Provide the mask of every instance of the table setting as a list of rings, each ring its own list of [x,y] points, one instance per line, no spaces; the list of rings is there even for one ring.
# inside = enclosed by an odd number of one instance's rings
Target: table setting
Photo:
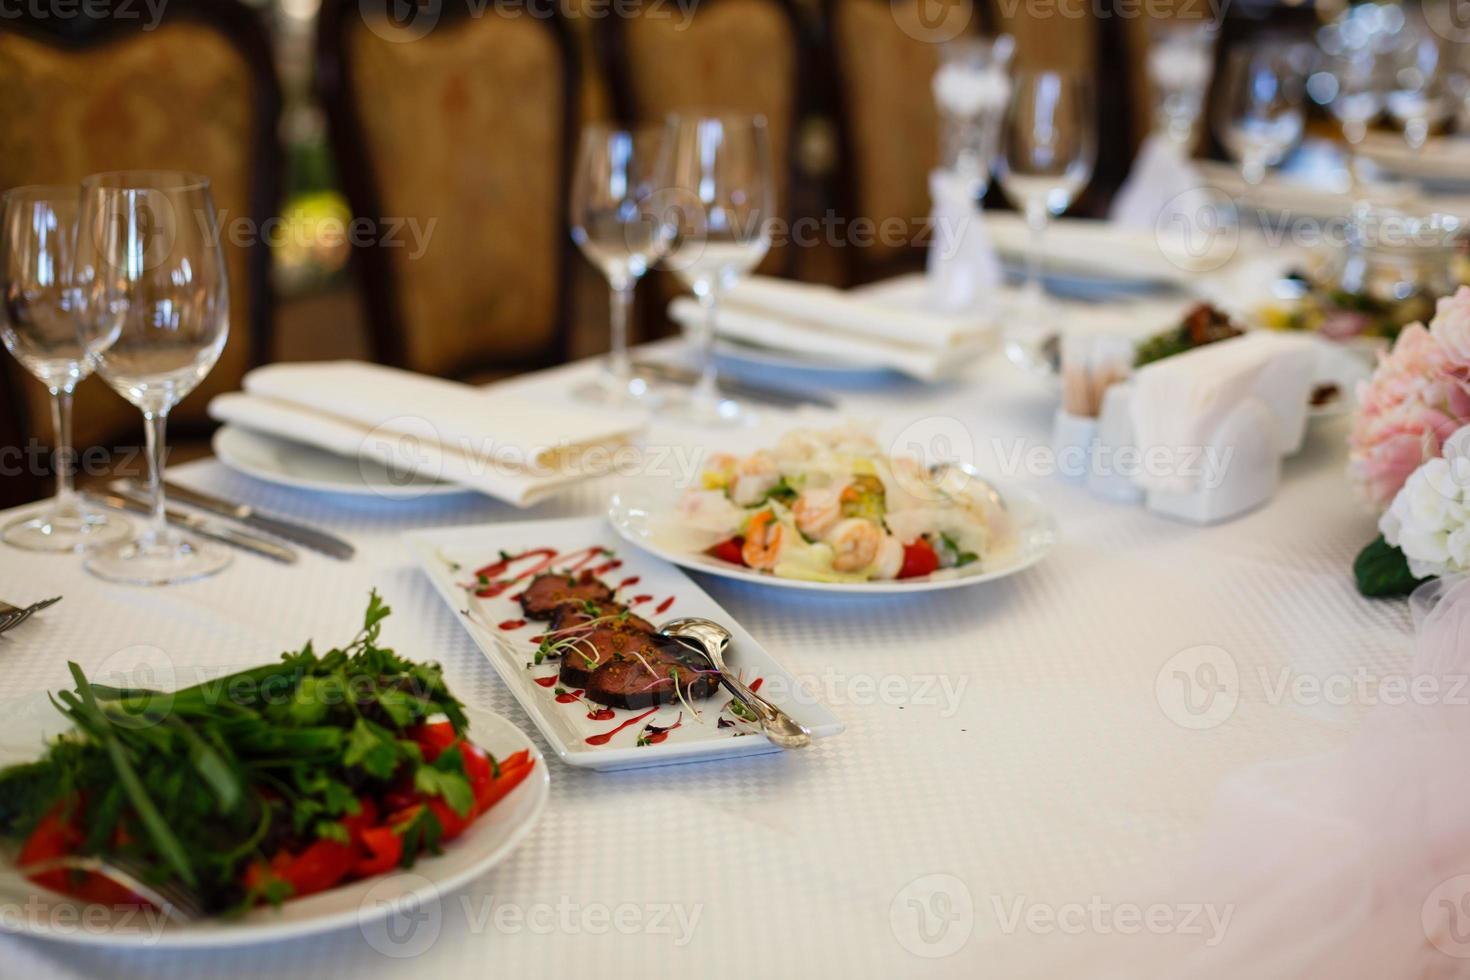
[[[1453,969],[1470,951],[1456,927],[1470,881],[1456,772],[1470,535],[1470,287],[1457,282],[1462,227],[1425,168],[1398,167],[1368,124],[1389,114],[1421,148],[1446,124],[1424,51],[1354,46],[1363,12],[1346,12],[1308,47],[1264,43],[1231,53],[1211,107],[1214,29],[1160,30],[1148,66],[1158,104],[1134,172],[1107,218],[1065,217],[1093,178],[1099,140],[1091,91],[1078,74],[1014,67],[1012,39],[953,42],[933,80],[942,136],[925,270],[845,288],[756,272],[772,245],[776,182],[768,122],[761,115],[675,113],[660,126],[585,125],[569,175],[568,234],[607,285],[609,352],[478,385],[352,358],[264,363],[209,401],[212,457],[167,464],[169,411],[210,373],[225,344],[230,296],[209,178],[170,170],[97,173],[72,186],[14,188],[0,197],[0,337],[53,397],[56,496],[0,515],[0,958],[5,976],[224,977],[670,973],[877,976],[1412,976]],[[73,486],[69,402],[80,383],[105,386],[143,413],[149,471]],[[1341,127],[1347,185],[1296,196],[1276,169],[1303,142],[1303,103],[1312,87]],[[1284,240],[1242,214],[1265,204],[1347,220],[1346,243]],[[671,298],[641,286],[683,336],[632,344],[635,292],[656,269],[684,288]],[[1385,246],[1374,236],[1412,210],[1426,241]],[[1205,124],[1220,127],[1230,163],[1192,157]],[[993,179],[1014,213],[981,207]]]

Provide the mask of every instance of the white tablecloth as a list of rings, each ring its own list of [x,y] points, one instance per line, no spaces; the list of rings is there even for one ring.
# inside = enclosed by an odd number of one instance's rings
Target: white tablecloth
[[[261,948],[213,953],[109,952],[0,936],[0,976],[73,978],[370,977],[983,976],[994,955],[1044,945],[1062,929],[1046,917],[1107,896],[1110,884],[1153,874],[1196,834],[1220,777],[1256,762],[1329,749],[1343,740],[1366,709],[1361,697],[1312,696],[1296,679],[1386,675],[1407,664],[1409,625],[1404,603],[1366,601],[1355,595],[1348,566],[1374,525],[1352,500],[1343,475],[1343,423],[1318,424],[1270,505],[1228,525],[1199,529],[1105,502],[1032,468],[1047,440],[1052,400],[1044,390],[994,358],[966,381],[934,389],[899,381],[844,393],[850,415],[876,420],[887,438],[971,438],[979,465],[1028,482],[1057,511],[1062,541],[1043,565],[998,583],[925,597],[827,599],[705,578],[701,583],[796,674],[814,683],[848,730],[801,753],[615,774],[585,773],[551,762],[551,802],[537,830],[507,862],[442,905],[439,939],[412,961],[381,955],[354,930]],[[397,502],[326,497],[271,487],[205,462],[178,468],[175,478],[344,534],[361,549],[346,565],[308,552],[291,568],[243,555],[211,581],[158,589],[111,586],[88,578],[77,559],[0,550],[0,595],[14,602],[62,593],[66,601],[0,642],[4,689],[11,695],[68,685],[67,659],[92,669],[119,648],[151,643],[182,664],[252,664],[313,638],[329,644],[353,633],[370,587],[381,589],[395,610],[384,635],[407,656],[440,659],[460,697],[503,713],[547,747],[396,538],[410,528],[598,513],[608,485],[591,485],[527,513],[472,495]],[[1221,724],[1195,730],[1180,678],[1210,682],[1239,703]],[[1236,673],[1200,674],[1199,645],[1223,648]],[[516,382],[557,397],[577,366]],[[648,441],[680,445],[694,437],[656,422]],[[754,444],[793,419],[767,412],[764,431],[740,436]],[[607,920],[626,904],[624,929]]]

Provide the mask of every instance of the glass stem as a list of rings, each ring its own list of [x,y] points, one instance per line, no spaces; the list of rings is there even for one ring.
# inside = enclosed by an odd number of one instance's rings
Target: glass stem
[[[152,512],[148,536],[157,541],[166,535],[165,497],[163,483],[165,456],[165,432],[168,410],[144,412]]]
[[[700,374],[692,393],[693,400],[700,403],[713,404],[718,402],[717,376],[713,355],[718,299],[715,289],[709,289],[699,297],[705,316],[705,324],[696,339],[695,353]]]
[[[55,454],[53,463],[56,487],[56,505],[63,508],[70,507],[74,500],[72,433],[72,418],[73,388],[68,385],[51,389],[51,410],[55,442]]]
[[[632,370],[628,344],[629,323],[633,306],[636,280],[630,279],[613,284],[610,313],[611,341],[606,370],[621,392],[627,393],[632,376]]]
[[[1040,309],[1044,302],[1043,269],[1043,247],[1048,215],[1044,207],[1039,208],[1033,207],[1028,209],[1026,218],[1030,234],[1030,245],[1026,266],[1026,279],[1024,289],[1024,298],[1029,308],[1033,310]]]

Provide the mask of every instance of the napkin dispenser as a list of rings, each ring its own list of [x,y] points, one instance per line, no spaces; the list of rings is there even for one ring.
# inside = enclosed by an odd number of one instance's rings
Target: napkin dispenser
[[[1292,335],[1251,334],[1161,361],[1137,372],[1128,406],[1140,459],[1134,481],[1143,489],[1147,508],[1170,517],[1200,525],[1232,519],[1270,500],[1280,479],[1282,457],[1298,452],[1305,438],[1308,397],[1316,358],[1310,341]]]

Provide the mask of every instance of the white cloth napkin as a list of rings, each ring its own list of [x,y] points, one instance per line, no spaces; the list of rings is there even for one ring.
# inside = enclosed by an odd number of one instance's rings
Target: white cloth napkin
[[[932,308],[951,313],[970,312],[979,314],[988,311],[994,291],[1002,283],[1002,268],[986,230],[983,212],[978,203],[981,180],[946,169],[937,169],[930,172],[929,182],[932,204],[931,220],[932,240],[926,258]]]
[[[846,363],[887,367],[924,380],[938,380],[989,349],[994,329],[988,321],[970,314],[942,314],[919,307],[884,303],[824,286],[754,276],[738,284],[721,298],[715,326],[718,336],[774,349],[834,359]],[[683,296],[670,303],[670,317],[683,326],[700,323],[704,312],[695,300]]]
[[[1188,494],[1200,489],[1204,474],[1203,455],[1209,449],[1230,449],[1217,446],[1219,433],[1226,422],[1246,400],[1259,400],[1275,424],[1274,443],[1278,454],[1285,455],[1299,450],[1304,433],[1307,397],[1316,363],[1316,353],[1310,337],[1253,330],[1244,336],[1201,347],[1146,366],[1134,373],[1131,413],[1136,444],[1144,454],[1153,454],[1150,464],[1140,469],[1135,481],[1147,490],[1170,494]],[[1228,466],[1232,462],[1216,457],[1217,465]]]
[[[1204,180],[1181,145],[1155,132],[1145,140],[1126,180],[1110,208],[1110,221],[1122,227],[1149,230],[1167,230],[1179,216],[1192,226],[1202,220],[1203,212],[1212,206],[1211,194],[1204,188]]]
[[[1201,272],[1214,272],[1248,251],[1239,236],[1216,235],[1197,242],[1180,243],[1157,234],[1154,229],[1122,227],[1109,221],[1065,218],[1049,223],[1043,242],[1044,264],[1050,270],[1116,278],[1123,281],[1164,283],[1196,288]],[[999,254],[1021,259],[1032,251],[1031,233],[1021,215],[999,212],[987,216],[987,232]]]
[[[1233,201],[1238,210],[1259,209],[1273,216],[1278,213],[1300,217],[1339,217],[1351,212],[1356,200],[1345,186],[1336,188],[1273,172],[1259,185],[1247,185],[1236,166],[1218,161],[1198,161],[1196,165],[1207,182],[1220,195]],[[1401,209],[1412,207],[1421,197],[1419,190],[1409,183],[1367,182],[1365,189],[1368,200],[1377,206]],[[1290,240],[1291,236],[1283,233],[1280,237]]]
[[[312,446],[350,458],[368,457],[388,466],[461,485],[523,507],[581,480],[598,474],[599,460],[609,461],[612,450],[626,445],[642,426],[605,413],[549,408],[523,399],[387,367],[352,361],[272,365],[251,371],[244,379],[244,392],[218,396],[208,406],[212,418]]]

